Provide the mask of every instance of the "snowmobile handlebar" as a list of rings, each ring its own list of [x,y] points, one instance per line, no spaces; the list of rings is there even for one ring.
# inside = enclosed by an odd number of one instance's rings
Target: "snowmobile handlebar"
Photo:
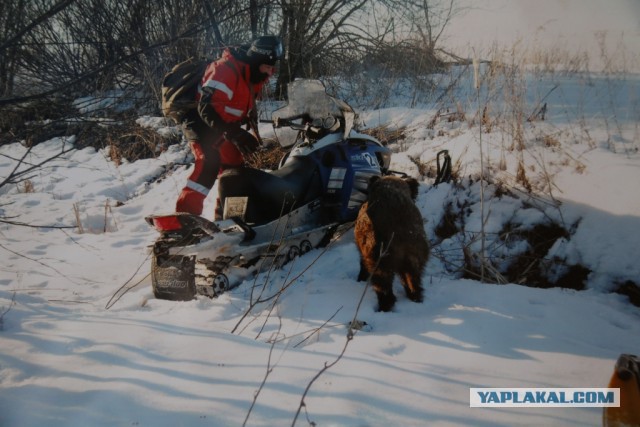
[[[306,114],[302,114],[288,118],[284,118],[278,117],[271,120],[260,120],[261,123],[271,123],[275,128],[288,127],[294,130],[302,131],[325,132],[332,132],[337,130],[342,124],[338,118],[332,115],[329,115],[323,118],[313,118]],[[295,122],[301,118],[301,122]]]
[[[300,117],[297,117],[293,119],[282,118],[278,118],[270,120],[262,119],[261,118],[260,123],[268,123],[273,124],[274,128],[289,127],[295,130],[305,131],[309,128],[309,123],[296,123],[292,121]]]

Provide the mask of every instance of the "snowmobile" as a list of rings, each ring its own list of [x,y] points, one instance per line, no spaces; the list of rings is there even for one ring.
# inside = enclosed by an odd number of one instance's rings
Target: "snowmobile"
[[[281,160],[277,169],[269,171],[246,167],[230,169],[218,177],[218,195],[223,207],[223,220],[213,222],[199,216],[183,213],[149,216],[145,220],[161,234],[151,248],[151,280],[155,298],[173,300],[190,300],[200,295],[215,297],[239,284],[262,265],[265,260],[280,266],[298,256],[327,243],[338,229],[354,221],[361,205],[366,199],[369,179],[375,175],[389,174],[391,151],[375,138],[356,131],[356,114],[348,104],[327,94],[323,84],[316,80],[297,80],[288,86],[289,100],[287,105],[273,112],[271,120],[261,121],[272,123],[278,143],[289,150]]]

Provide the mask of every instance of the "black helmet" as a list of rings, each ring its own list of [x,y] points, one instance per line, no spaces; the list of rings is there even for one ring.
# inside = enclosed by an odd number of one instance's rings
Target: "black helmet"
[[[274,65],[283,55],[283,48],[281,40],[275,36],[268,35],[259,37],[253,40],[247,51],[247,57],[252,64],[258,65],[263,64]]]

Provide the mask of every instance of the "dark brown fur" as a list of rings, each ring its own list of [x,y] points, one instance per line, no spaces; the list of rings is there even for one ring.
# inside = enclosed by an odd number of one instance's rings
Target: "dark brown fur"
[[[361,255],[359,281],[366,280],[371,276],[371,282],[377,296],[380,311],[390,311],[397,300],[392,289],[394,274],[398,274],[408,298],[415,302],[423,302],[421,278],[424,268],[429,256],[429,247],[420,212],[414,203],[418,193],[418,182],[412,178],[401,178],[393,176],[381,177],[373,177],[370,182],[368,200],[360,209],[355,226],[355,240]]]

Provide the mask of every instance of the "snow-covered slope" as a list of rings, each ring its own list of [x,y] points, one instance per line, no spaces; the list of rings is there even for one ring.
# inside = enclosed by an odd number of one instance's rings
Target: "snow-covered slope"
[[[325,251],[314,250],[268,276],[263,274],[215,300],[203,299],[176,303],[152,298],[147,247],[156,236],[143,220],[145,215],[170,211],[189,171],[188,153],[185,145],[173,146],[157,158],[114,166],[103,152],[87,148],[68,152],[29,174],[29,184],[1,187],[0,226],[0,426],[216,425],[291,425],[306,388],[326,365],[338,360],[311,385],[297,423],[340,426],[597,425],[602,421],[600,408],[558,408],[482,409],[469,407],[469,387],[606,387],[619,353],[640,354],[640,311],[623,296],[610,292],[616,284],[640,279],[636,245],[640,241],[639,154],[635,116],[619,123],[633,136],[623,141],[611,141],[611,131],[595,121],[584,127],[562,121],[526,123],[524,130],[525,151],[510,149],[512,132],[497,127],[483,134],[468,121],[438,121],[433,130],[427,126],[436,110],[393,108],[363,113],[363,120],[371,127],[381,123],[405,128],[405,140],[394,144],[393,168],[421,179],[419,204],[434,251],[423,280],[426,302],[415,305],[401,293],[393,313],[376,313],[374,292],[357,281],[358,256],[352,233],[345,234]],[[489,284],[462,278],[463,246],[477,250],[483,217],[488,249],[497,260],[522,252],[525,241],[504,239],[509,226],[525,231],[546,220],[565,225],[571,235],[554,243],[549,256],[588,268],[587,290],[540,289],[512,284]],[[458,172],[458,184],[442,184],[435,188],[418,166],[431,166],[439,149],[449,149]],[[58,138],[36,146],[24,161],[34,165],[57,154],[75,140]],[[26,149],[18,143],[0,147],[0,177],[6,177]],[[435,233],[448,207],[465,226],[445,236]],[[493,184],[484,187],[486,201],[480,207],[480,145],[484,148],[485,174]],[[295,281],[279,298],[251,307],[251,296],[275,294],[294,277]],[[536,197],[529,196],[516,179],[521,161]],[[347,342],[347,326],[354,318],[367,324]],[[16,225],[9,222],[64,227],[54,229]],[[591,140],[582,140],[576,129],[588,130]],[[213,216],[213,201],[208,199],[204,211]],[[142,123],[159,123],[148,117]]]

